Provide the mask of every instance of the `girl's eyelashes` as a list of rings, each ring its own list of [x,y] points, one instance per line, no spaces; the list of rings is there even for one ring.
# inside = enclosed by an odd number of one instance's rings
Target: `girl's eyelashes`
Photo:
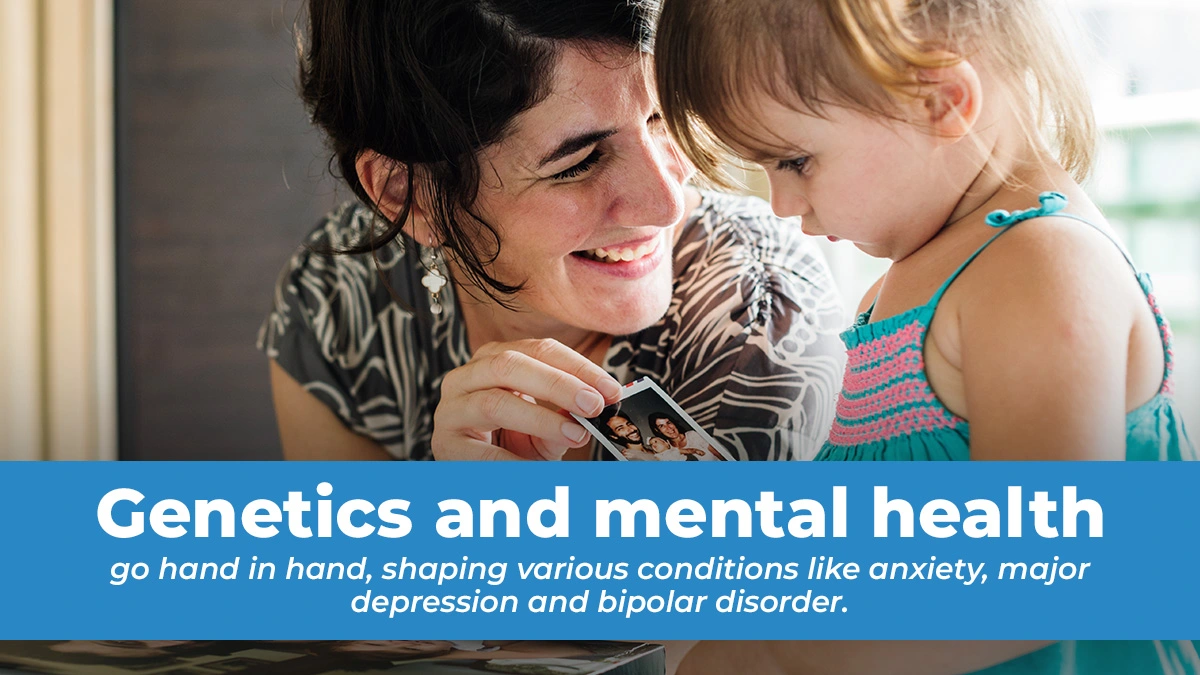
[[[810,158],[806,156],[796,158],[787,160],[782,160],[778,162],[776,168],[781,171],[790,171],[798,174],[802,174]]]
[[[603,154],[597,147],[586,157],[582,161],[567,169],[551,176],[551,180],[566,180],[577,177],[590,170],[602,158]]]

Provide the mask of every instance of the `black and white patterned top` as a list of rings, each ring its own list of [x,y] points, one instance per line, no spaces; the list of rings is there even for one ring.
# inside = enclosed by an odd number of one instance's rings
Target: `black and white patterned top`
[[[754,460],[809,459],[819,450],[831,423],[845,357],[838,334],[844,327],[843,306],[821,252],[795,223],[776,218],[763,200],[706,192],[674,246],[674,294],[665,317],[637,334],[614,337],[603,366],[623,384],[648,375],[737,458]],[[273,309],[260,331],[257,346],[328,407],[353,431],[375,440],[397,459],[431,459],[432,422],[444,374],[468,362],[471,355],[452,284],[442,291],[443,314],[431,314],[417,244],[403,236],[375,255],[331,256],[313,252],[361,242],[374,221],[371,212],[359,203],[346,203],[317,227],[284,269],[277,284]]]

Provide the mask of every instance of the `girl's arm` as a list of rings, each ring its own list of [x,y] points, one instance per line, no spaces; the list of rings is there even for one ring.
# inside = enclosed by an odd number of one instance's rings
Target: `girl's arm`
[[[1115,247],[1100,234],[1073,221],[1039,219],[1003,236],[958,279],[965,283],[956,306],[962,379],[967,419],[971,422],[971,459],[1047,460],[1124,459],[1126,380],[1131,331],[1138,302],[1145,304],[1128,266]]]

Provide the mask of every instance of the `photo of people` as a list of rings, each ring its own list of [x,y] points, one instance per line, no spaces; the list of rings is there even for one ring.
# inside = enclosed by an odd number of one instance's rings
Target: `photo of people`
[[[306,675],[343,675],[351,673],[378,673],[421,674],[520,673],[526,675],[649,675],[663,672],[663,647],[654,644],[595,641],[535,641],[364,640],[356,641],[30,641],[0,642],[0,675],[39,673],[50,675]]]
[[[596,417],[589,419],[576,417],[600,443],[618,459],[625,461],[727,461],[732,457],[666,394],[651,380],[643,378],[626,386],[620,401],[607,407]]]

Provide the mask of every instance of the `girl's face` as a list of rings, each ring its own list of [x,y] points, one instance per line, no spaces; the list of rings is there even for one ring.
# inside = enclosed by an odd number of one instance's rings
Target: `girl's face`
[[[653,324],[666,312],[672,292],[671,257],[675,228],[685,216],[684,183],[692,173],[668,137],[646,78],[644,58],[620,49],[566,47],[560,55],[547,98],[516,118],[512,132],[501,142],[485,150],[481,155],[482,179],[475,210],[500,231],[501,251],[491,270],[497,278],[508,283],[526,283],[526,289],[515,297],[517,307],[570,326],[608,334],[629,334]]]
[[[659,437],[655,437],[650,440],[649,445],[650,449],[657,453],[661,453],[667,451],[670,447],[669,443],[664,439]]]
[[[966,186],[956,156],[948,155],[948,143],[921,128],[917,113],[910,124],[871,116],[845,108],[827,107],[824,117],[783,105],[761,91],[748,101],[740,118],[753,120],[743,129],[749,136],[767,140],[756,147],[733,145],[738,154],[762,166],[769,178],[772,209],[781,217],[800,216],[805,234],[850,240],[869,255],[900,260],[919,248],[937,233],[951,215]]]
[[[676,426],[670,421],[666,419],[660,419],[656,421],[656,426],[660,432],[673,439],[680,435]]]

